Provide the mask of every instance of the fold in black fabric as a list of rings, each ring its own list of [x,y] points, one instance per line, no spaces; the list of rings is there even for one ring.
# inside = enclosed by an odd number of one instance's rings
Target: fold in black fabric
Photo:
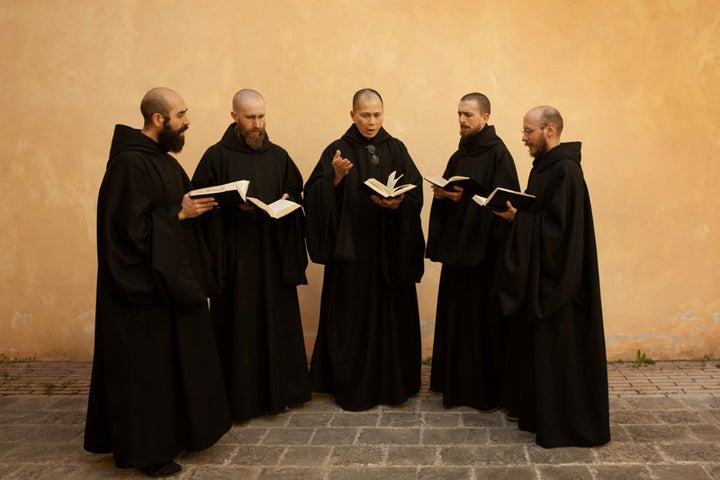
[[[424,240],[420,220],[422,204],[422,179],[404,144],[381,129],[373,139],[367,140],[353,124],[344,135],[325,149],[305,186],[308,249],[313,262],[325,264],[319,326],[311,364],[312,390],[333,393],[338,404],[349,410],[363,410],[379,404],[399,404],[420,389],[420,327],[415,283],[420,281],[423,273]],[[374,204],[363,182],[371,176],[385,183],[392,170],[403,176],[397,184],[413,183],[418,187],[408,191],[397,210],[386,209]],[[337,149],[354,164],[337,188],[333,186],[334,171],[331,162]],[[374,164],[366,146],[373,145],[380,164]]]
[[[279,219],[273,219],[260,210],[244,211],[234,205],[229,205],[205,215],[202,221],[208,244],[219,269],[222,292],[211,299],[213,324],[222,361],[233,419],[240,422],[260,415],[279,413],[286,407],[309,401],[311,396],[306,354],[296,285],[307,283],[305,271],[308,262],[304,239],[305,218],[301,208]],[[234,123],[227,128],[219,142],[207,149],[192,178],[195,188],[217,185],[239,180],[249,180],[248,195],[269,204],[287,193],[292,201],[302,203],[302,177],[295,164],[283,148],[270,142],[267,135],[260,149],[252,150],[238,133]]]
[[[500,278],[500,299],[505,313],[514,315],[518,326],[510,378],[514,380],[513,388],[520,429],[536,432],[536,442],[545,447],[602,445],[610,440],[607,371],[595,232],[589,195],[580,164],[582,147],[577,141],[561,144],[535,160],[528,181],[527,192],[538,197],[530,211],[519,211],[509,233],[508,249],[503,257],[503,269]]]
[[[117,125],[106,172],[99,192],[97,217],[98,265],[95,345],[84,445],[89,452],[112,453],[118,467],[141,467],[166,461],[184,450],[199,450],[212,445],[230,428],[231,424],[222,376],[208,311],[206,298],[216,287],[204,241],[195,220],[177,220],[182,196],[191,189],[189,179],[178,162],[138,130]]]
[[[473,192],[465,191],[459,203],[446,199],[433,199],[430,215],[428,241],[426,256],[442,264],[437,303],[430,388],[442,394],[445,406],[463,405],[485,410],[499,407],[510,331],[501,314],[497,297],[494,293],[495,263],[505,244],[504,236],[508,228],[507,222],[472,201]],[[486,125],[481,131],[462,138],[456,151],[450,158],[443,174],[444,179],[458,175],[472,178],[482,186],[485,194],[499,186],[519,191],[518,177],[513,159],[492,125]]]

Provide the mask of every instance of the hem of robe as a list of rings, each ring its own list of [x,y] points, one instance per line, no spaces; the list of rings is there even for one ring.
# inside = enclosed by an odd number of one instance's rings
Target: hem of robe
[[[611,441],[611,436],[609,433],[592,439],[587,438],[583,439],[573,438],[567,435],[554,435],[552,439],[545,438],[545,436],[537,433],[536,429],[523,424],[522,418],[520,418],[518,424],[518,429],[524,431],[535,434],[536,438],[535,440],[536,444],[544,448],[558,448],[569,447],[590,448],[605,445]]]
[[[256,418],[264,416],[280,414],[291,408],[299,407],[312,400],[311,392],[308,392],[307,396],[302,399],[293,400],[285,402],[282,407],[276,407],[256,410],[251,413],[245,412],[236,414],[235,412],[231,412],[231,416],[233,423],[244,423]]]
[[[346,401],[346,399],[340,398],[333,394],[333,392],[316,392],[321,393],[332,394],[336,403],[344,410],[349,411],[365,411],[381,405],[397,406],[405,404],[410,398],[418,394],[420,389],[413,389],[405,394],[400,396],[391,398],[385,397],[366,402],[360,402]]]
[[[176,447],[167,453],[153,454],[143,459],[138,459],[132,460],[125,458],[118,458],[118,456],[111,446],[106,445],[100,446],[89,444],[84,444],[83,447],[87,452],[95,454],[112,454],[116,468],[140,468],[164,462],[175,458],[183,452],[188,451],[198,452],[211,447],[232,428],[232,423],[229,422],[216,432],[201,441],[188,442],[188,445]]]

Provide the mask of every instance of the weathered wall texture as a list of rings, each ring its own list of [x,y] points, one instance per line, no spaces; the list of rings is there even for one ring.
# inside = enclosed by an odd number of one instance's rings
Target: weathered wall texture
[[[306,178],[325,146],[349,126],[350,95],[361,86],[377,87],[386,100],[386,129],[405,142],[423,173],[440,173],[458,141],[456,109],[460,95],[477,90],[488,94],[494,106],[491,120],[512,151],[524,186],[531,161],[520,140],[521,116],[532,106],[549,103],[558,107],[567,121],[563,140],[583,140],[585,173],[593,201],[598,238],[608,351],[611,359],[631,359],[639,348],[655,359],[720,357],[720,196],[716,195],[720,172],[720,3],[716,0],[653,0],[590,2],[537,0],[485,1],[316,0],[216,1],[94,1],[4,0],[0,5],[0,152],[3,174],[0,181],[0,352],[11,357],[88,360],[92,353],[95,275],[95,203],[115,122],[140,127],[139,99],[152,86],[169,86],[181,93],[189,107],[192,123],[180,161],[191,175],[204,149],[218,140],[229,121],[230,98],[241,86],[259,89],[267,99],[269,137],[289,150]],[[431,263],[419,288],[426,356],[430,354],[439,267]],[[321,284],[321,268],[309,267],[310,285],[299,289],[309,349],[314,339]]]

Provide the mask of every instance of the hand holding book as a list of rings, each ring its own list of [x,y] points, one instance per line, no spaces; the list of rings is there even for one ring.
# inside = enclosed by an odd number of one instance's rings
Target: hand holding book
[[[459,187],[464,190],[466,189],[474,193],[478,193],[483,191],[483,187],[475,180],[466,176],[452,176],[448,179],[435,175],[425,175],[423,178],[433,185],[450,192],[456,191],[455,186]]]
[[[301,205],[288,199],[287,193],[281,198],[269,204],[263,202],[257,198],[247,196],[249,184],[249,180],[241,180],[220,185],[203,188],[190,191],[188,195],[190,199],[212,198],[220,205],[229,205],[236,204],[244,211],[252,210],[253,206],[258,208],[273,218],[280,218],[301,207]]]
[[[178,219],[182,221],[189,218],[195,218],[211,210],[219,204],[211,197],[199,198],[195,199],[191,198],[189,192],[183,196],[181,203],[181,209],[178,213]]]
[[[193,199],[213,197],[217,203],[221,205],[247,202],[246,197],[249,185],[249,180],[240,180],[224,184],[192,190],[189,193],[189,197]]]
[[[508,209],[507,203],[509,200],[515,209],[526,209],[531,207],[534,202],[536,197],[532,195],[507,189],[502,187],[496,187],[486,198],[479,195],[475,195],[471,198],[478,204],[484,207],[499,211],[504,211]]]

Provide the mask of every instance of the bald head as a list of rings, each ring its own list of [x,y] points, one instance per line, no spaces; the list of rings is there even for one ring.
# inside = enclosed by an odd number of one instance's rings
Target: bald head
[[[163,87],[156,87],[146,93],[141,101],[141,110],[144,120],[142,133],[158,143],[165,151],[178,152],[182,150],[185,140],[184,133],[190,125],[190,120],[187,114],[188,109],[183,100],[178,93],[171,89]]]
[[[140,109],[144,120],[144,124],[146,127],[153,123],[153,114],[160,114],[164,119],[168,117],[173,106],[177,104],[183,103],[182,99],[178,93],[171,89],[163,87],[157,87],[148,91],[144,96],[141,101]]]
[[[526,115],[526,117],[537,120],[539,124],[547,125],[551,123],[555,125],[555,132],[557,137],[560,137],[563,129],[563,120],[558,110],[554,107],[545,105],[532,108]]]
[[[234,95],[232,103],[233,111],[237,112],[244,104],[252,102],[263,102],[264,104],[264,99],[260,93],[255,90],[251,89],[241,89]]]
[[[360,102],[363,101],[371,101],[375,99],[379,99],[381,105],[383,104],[383,100],[380,94],[375,90],[371,88],[365,88],[356,92],[353,97],[352,105],[353,111],[357,109]]]

